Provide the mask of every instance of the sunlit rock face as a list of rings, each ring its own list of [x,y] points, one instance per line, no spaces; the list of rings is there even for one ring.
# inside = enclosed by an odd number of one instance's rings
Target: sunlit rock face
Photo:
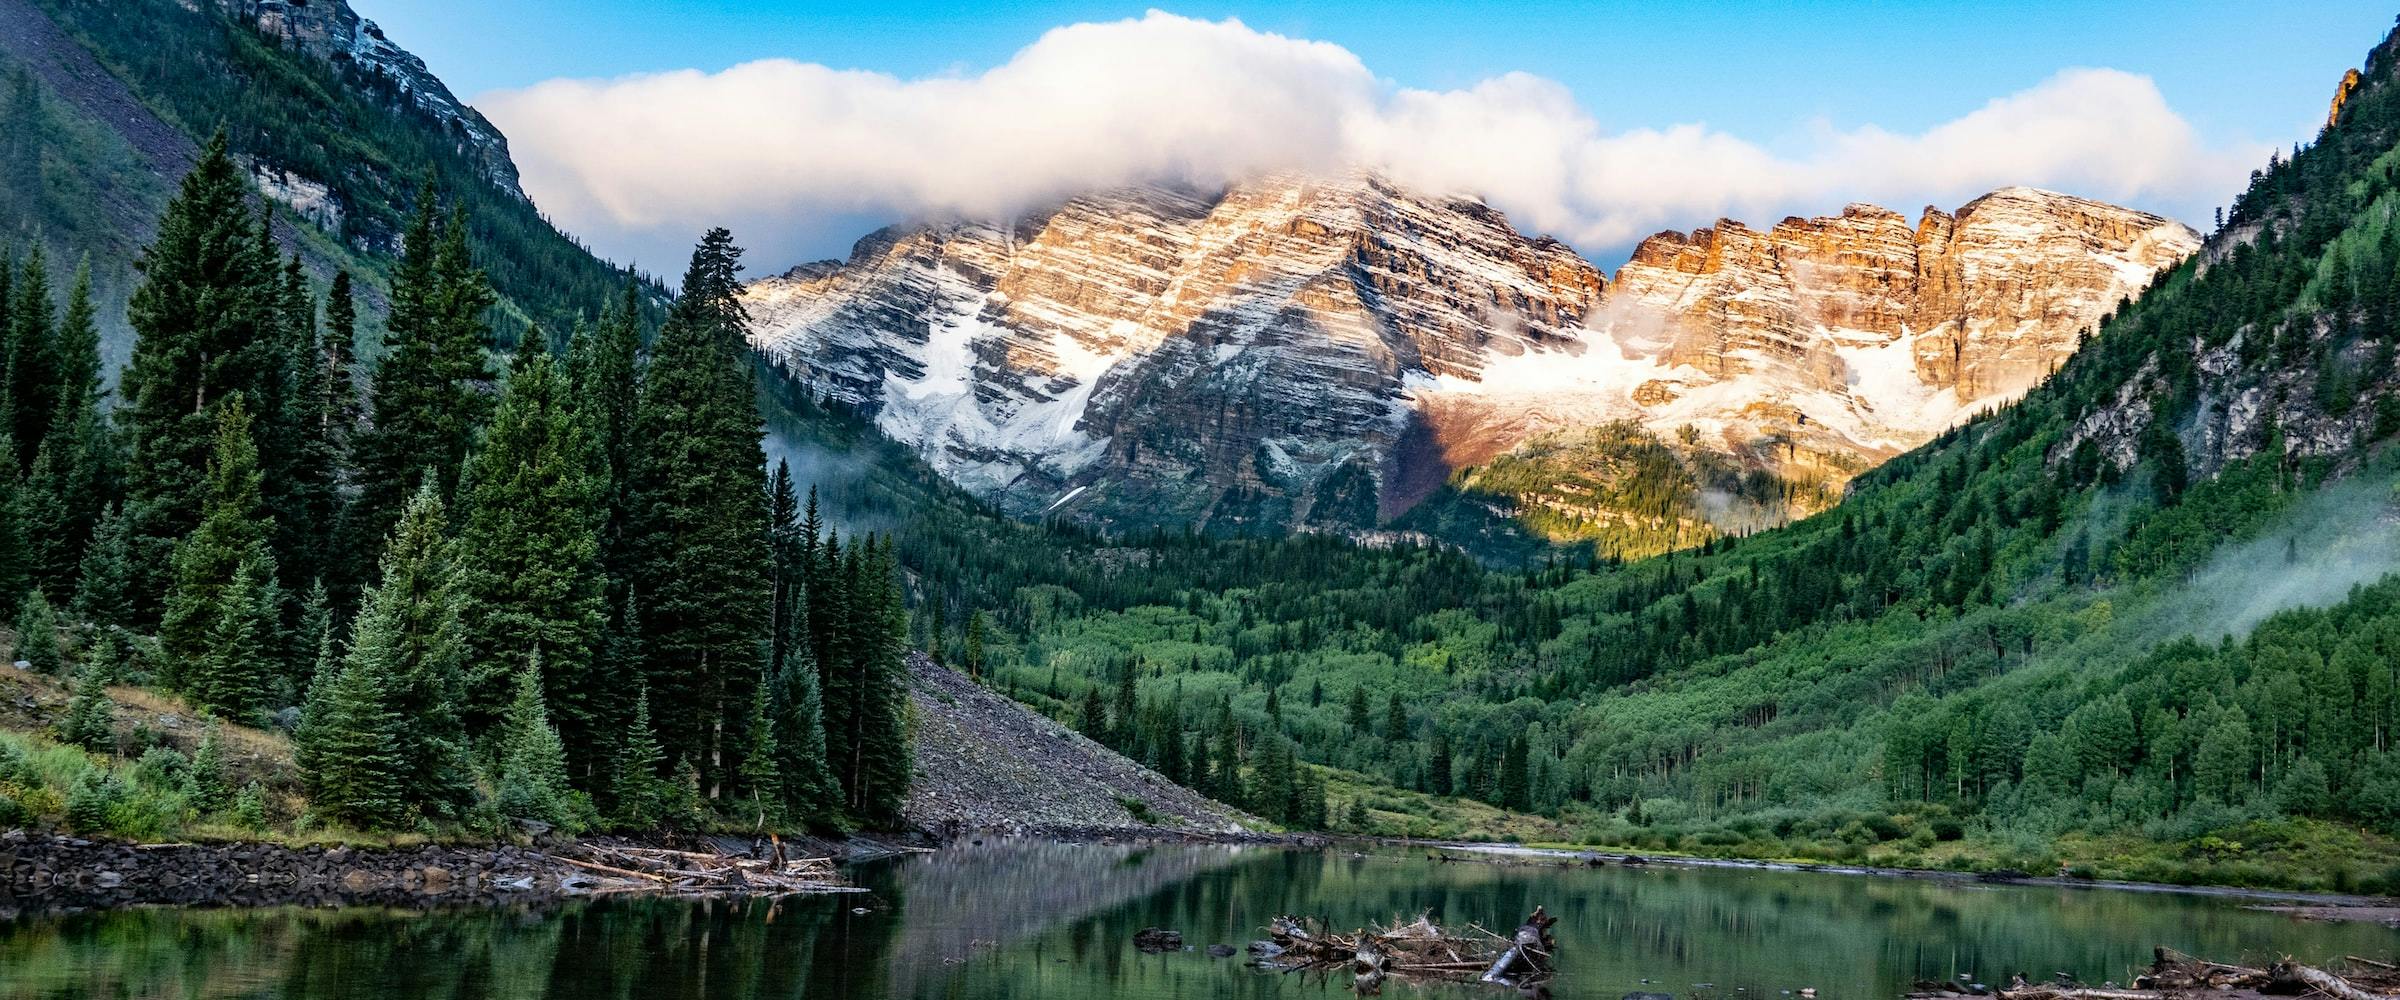
[[[2025,390],[2074,349],[2083,329],[2198,245],[2195,233],[2167,219],[2063,195],[2014,187],[1917,220],[1867,205],[1757,231],[1735,222],[1646,239],[1613,281],[1563,243],[1522,234],[1481,201],[1410,192],[1363,172],[1339,178],[1269,177],[1216,192],[1149,188],[1091,194],[1016,220],[894,227],[863,238],[847,261],[806,264],[749,286],[753,344],[817,392],[859,407],[953,480],[1019,515],[1061,515],[1108,527],[1195,526],[1220,533],[1375,528],[1438,488],[1539,438],[1551,454],[1563,432],[1629,423],[1709,467],[1806,481],[1826,488],[1732,517],[1776,519],[1806,510],[1853,474]]]

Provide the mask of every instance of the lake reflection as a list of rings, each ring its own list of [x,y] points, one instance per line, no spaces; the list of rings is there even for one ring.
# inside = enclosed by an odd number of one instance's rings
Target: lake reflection
[[[780,901],[684,902],[621,897],[532,908],[453,910],[148,910],[27,919],[0,925],[0,998],[173,997],[354,998],[955,998],[959,1000],[1347,996],[1343,985],[1261,971],[1204,953],[1208,944],[1244,945],[1276,913],[1313,914],[1345,927],[1430,911],[1437,920],[1508,927],[1539,902],[1561,918],[1557,996],[1615,999],[1632,990],[1672,993],[1680,1000],[1782,1000],[1785,992],[1815,986],[1822,1000],[1893,1000],[1912,980],[1968,973],[1997,983],[2012,971],[2123,981],[2160,944],[2225,960],[2394,954],[2400,933],[2373,925],[2308,923],[2209,897],[1678,867],[1571,869],[1428,863],[1419,852],[1299,851],[1256,847],[1067,845],[1000,841],[868,865],[855,874],[871,894]],[[1152,957],[1132,950],[1132,934],[1151,925],[1181,930],[1192,951]],[[1509,997],[1508,991],[1465,986],[1390,990],[1391,996]]]

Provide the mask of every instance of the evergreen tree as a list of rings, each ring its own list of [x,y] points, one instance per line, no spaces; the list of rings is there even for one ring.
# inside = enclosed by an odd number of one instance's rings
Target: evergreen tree
[[[174,550],[172,588],[160,625],[160,643],[167,657],[166,682],[187,689],[203,708],[244,719],[262,707],[260,681],[267,676],[267,662],[241,662],[217,647],[220,630],[240,631],[256,624],[272,629],[280,599],[273,590],[274,564],[266,542],[272,525],[262,511],[258,457],[247,407],[238,399],[220,408],[214,455],[209,464],[201,520]],[[248,635],[242,653],[262,655],[280,646],[279,637],[271,633]]]
[[[106,420],[100,412],[99,338],[91,289],[89,260],[79,265],[51,355],[56,400],[36,449],[26,495],[26,521],[34,574],[53,600],[65,600],[73,591],[77,564],[113,488],[113,445]]]
[[[799,538],[799,499],[787,461],[778,460],[769,486],[768,511],[772,580],[769,663],[780,669],[796,644],[806,642],[805,563],[807,554]]]
[[[66,600],[77,585],[79,563],[97,527],[108,495],[112,492],[113,464],[112,443],[105,423],[95,407],[87,405],[53,430],[39,446],[23,494],[24,520],[31,571],[37,583],[55,599]]]
[[[40,243],[35,243],[27,255],[13,284],[13,299],[8,308],[5,396],[11,422],[8,429],[25,453],[10,456],[21,472],[33,459],[31,450],[46,437],[59,403],[56,315],[49,282],[48,265]]]
[[[567,752],[558,732],[550,725],[542,685],[543,669],[539,653],[529,657],[516,673],[515,695],[505,714],[498,746],[499,771],[495,799],[497,807],[505,816],[538,820],[556,826],[571,826],[575,812],[567,779]]]
[[[510,373],[491,427],[463,475],[460,490],[463,523],[459,533],[457,567],[468,676],[463,714],[469,733],[484,732],[500,720],[519,669],[498,671],[497,664],[522,664],[539,650],[551,718],[569,749],[569,774],[584,783],[597,781],[606,769],[605,738],[593,698],[624,681],[597,673],[606,598],[598,545],[605,514],[604,469],[551,358],[537,351],[521,355]]]
[[[297,257],[287,259],[281,295],[278,360],[286,369],[273,417],[259,436],[266,456],[266,502],[277,523],[272,545],[285,589],[300,591],[334,571],[332,546],[341,510],[341,484],[347,460],[342,429],[336,428],[326,412],[336,374],[330,369],[315,314],[316,305]]]
[[[1409,737],[1409,718],[1405,707],[1398,693],[1394,692],[1387,698],[1386,717],[1383,735],[1387,741],[1397,744],[1405,743]]]
[[[98,524],[80,562],[71,611],[77,619],[99,627],[123,627],[132,624],[133,607],[131,591],[134,579],[128,521],[121,506],[110,508]]]
[[[79,672],[76,688],[65,715],[57,725],[56,736],[61,742],[98,753],[112,753],[116,747],[111,718],[113,703],[106,691],[106,671],[98,664],[88,664]]]
[[[40,590],[34,589],[24,598],[15,624],[16,638],[16,659],[25,662],[32,671],[47,675],[56,675],[64,670],[64,659],[60,646],[56,616]]]
[[[703,789],[714,795],[742,750],[726,741],[719,720],[738,719],[759,673],[758,659],[769,642],[771,591],[765,470],[760,426],[741,340],[747,323],[738,299],[739,251],[723,229],[712,230],[694,252],[677,304],[656,343],[634,418],[635,449],[627,495],[631,582],[641,596],[651,706],[672,770],[688,763],[700,772]]]
[[[1352,732],[1361,735],[1367,735],[1371,730],[1371,717],[1367,694],[1363,686],[1352,688],[1347,706],[1346,723]]]
[[[839,789],[828,766],[828,752],[817,672],[805,643],[797,643],[788,652],[774,680],[772,711],[778,775],[782,782],[787,814],[801,817],[824,817],[838,812],[841,801]]]
[[[275,687],[270,670],[279,659],[277,599],[272,582],[259,574],[259,568],[246,562],[237,566],[234,578],[220,593],[206,632],[208,644],[188,679],[195,703],[233,719],[248,721],[262,710]]]
[[[625,735],[619,739],[609,785],[615,800],[611,818],[617,826],[635,829],[650,829],[666,819],[668,789],[659,772],[667,758],[657,739],[652,721],[647,690],[637,692],[634,712]]]
[[[751,708],[742,722],[747,744],[736,779],[740,793],[755,814],[755,825],[762,827],[780,825],[784,815],[784,789],[780,769],[780,752],[776,739],[772,705],[773,687],[769,678],[763,677],[755,684]]]
[[[1105,701],[1097,686],[1087,688],[1081,701],[1076,723],[1077,731],[1096,741],[1105,741],[1108,734],[1108,719]]]
[[[193,791],[193,805],[205,813],[214,813],[230,806],[232,793],[226,756],[226,744],[222,725],[212,721],[205,730],[202,740],[193,757],[189,773]]]
[[[33,581],[33,553],[27,537],[25,483],[12,468],[0,468],[0,616],[13,616],[19,609],[19,603]],[[5,430],[0,430],[0,455],[8,454],[10,446]]]
[[[1504,752],[1499,775],[1497,804],[1508,809],[1521,812],[1530,811],[1532,807],[1528,759],[1529,751],[1528,742],[1523,735],[1510,738]]]
[[[172,550],[200,523],[204,498],[212,491],[207,470],[219,427],[214,410],[235,395],[266,399],[260,388],[279,374],[270,362],[281,291],[272,256],[264,256],[244,200],[249,188],[221,133],[210,141],[161,219],[158,235],[142,258],[143,281],[130,298],[128,319],[139,337],[120,386],[125,405],[117,412],[127,432],[130,465],[141,473],[128,478],[126,516],[137,585],[133,592],[136,611],[145,621],[158,613],[173,570]]]
[[[985,659],[986,634],[988,629],[988,619],[982,610],[978,609],[969,615],[964,641],[963,656],[970,677],[981,680]]]
[[[904,662],[907,616],[899,583],[899,570],[890,542],[869,537],[849,590],[857,599],[859,647],[853,661],[858,666],[860,690],[860,741],[852,747],[858,784],[851,792],[851,807],[856,815],[886,825],[898,821],[902,804],[914,775],[913,754],[908,737],[907,667]]]
[[[418,210],[404,236],[402,258],[393,275],[385,357],[372,383],[373,427],[357,447],[361,489],[349,512],[352,537],[364,540],[350,556],[355,560],[371,560],[379,541],[420,486],[430,484],[445,503],[453,494],[462,462],[489,406],[484,389],[490,379],[484,355],[489,338],[486,313],[496,299],[466,246],[464,217],[454,212],[441,224],[434,192],[429,184],[420,192]]]
[[[410,726],[397,709],[392,684],[387,682],[385,657],[352,657],[337,666],[328,658],[319,671],[295,743],[296,760],[314,812],[326,819],[367,830],[402,824],[411,812],[411,773],[415,765],[408,752]]]
[[[430,482],[410,501],[384,550],[381,582],[366,595],[354,626],[344,673],[364,676],[364,681],[343,680],[343,691],[355,696],[375,692],[380,710],[405,723],[390,747],[404,767],[398,797],[402,805],[440,817],[468,803],[472,791],[465,767],[463,728],[458,716],[463,645],[458,617],[450,543],[445,537],[444,505]]]

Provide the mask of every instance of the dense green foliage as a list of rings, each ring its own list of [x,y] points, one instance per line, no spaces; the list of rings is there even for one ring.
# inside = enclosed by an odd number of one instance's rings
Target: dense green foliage
[[[894,822],[911,774],[899,661],[908,624],[888,541],[865,535],[846,547],[793,509],[788,475],[772,504],[735,298],[739,251],[719,229],[696,250],[686,293],[651,350],[643,351],[639,292],[629,286],[560,360],[546,337],[523,343],[494,389],[493,298],[460,214],[426,192],[394,273],[386,346],[362,397],[349,345],[357,310],[351,278],[338,275],[321,303],[248,206],[249,189],[220,138],[169,203],[131,306],[141,336],[115,413],[100,411],[91,303],[79,280],[62,313],[37,261],[11,271],[0,399],[36,401],[6,417],[42,446],[34,456],[0,447],[0,565],[21,657],[42,672],[80,671],[61,739],[95,749],[119,746],[106,685],[127,682],[170,688],[199,710],[236,723],[290,725],[310,821],[370,829],[490,829],[513,817],[570,827],[711,824],[749,810],[782,823]],[[111,775],[83,789],[84,814],[105,809]],[[235,796],[202,783],[204,813],[233,809]],[[118,474],[119,440],[142,476]]]

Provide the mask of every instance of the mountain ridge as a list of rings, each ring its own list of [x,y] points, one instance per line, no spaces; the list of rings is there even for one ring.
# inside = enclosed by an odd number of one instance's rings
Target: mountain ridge
[[[1212,193],[1160,187],[1096,192],[1005,224],[965,222],[884,228],[861,239],[846,262],[813,261],[749,285],[754,346],[821,393],[867,410],[954,479],[1023,516],[1065,516],[1110,529],[1190,523],[1221,535],[1303,528],[1362,531],[1384,526],[1478,467],[1543,435],[1630,420],[1682,458],[1692,491],[1791,481],[1815,493],[1757,488],[1751,517],[1711,516],[1686,543],[1820,509],[1849,475],[2021,391],[2073,348],[2083,327],[2198,244],[2189,229],[2158,217],[2032,188],[2001,189],[1950,213],[1928,207],[1921,224],[1870,205],[1757,230],[1735,222],[1647,238],[1613,280],[1562,242],[1522,234],[1481,201],[1415,195],[1368,171],[1334,176],[1274,175]]]

